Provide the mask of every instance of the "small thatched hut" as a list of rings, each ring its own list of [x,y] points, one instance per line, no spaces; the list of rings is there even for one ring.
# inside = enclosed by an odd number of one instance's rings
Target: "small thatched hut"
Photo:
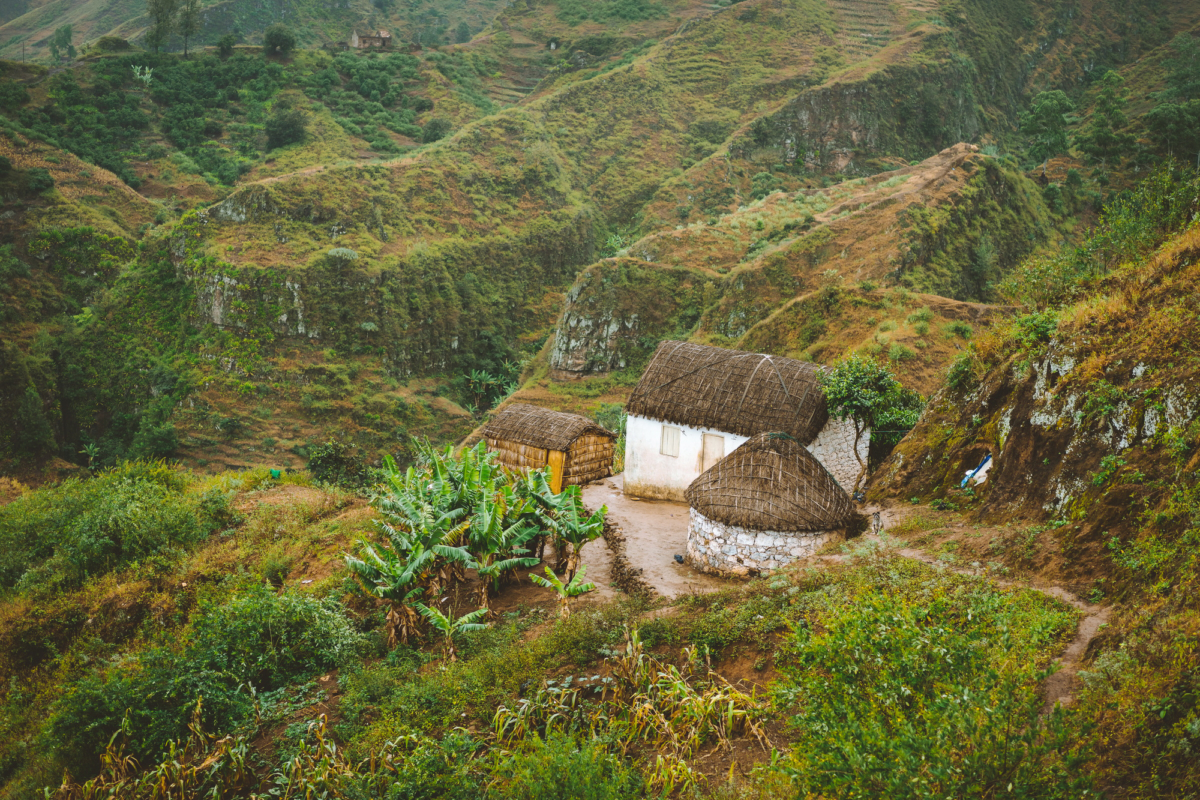
[[[584,484],[610,476],[616,435],[583,416],[550,410],[527,404],[512,404],[503,407],[481,431],[489,448],[498,452],[500,463],[510,468],[522,470],[548,468],[553,490],[558,493],[565,486]]]
[[[861,468],[856,452],[853,422],[831,418],[820,382],[820,366],[788,358],[677,341],[662,341],[626,405],[627,419],[624,488],[627,495],[682,501],[686,489],[698,476],[757,433],[784,431],[809,449],[843,487],[852,488]],[[864,435],[859,442],[859,457],[865,462],[869,436]]]
[[[852,500],[825,467],[790,434],[774,432],[755,435],[695,480],[685,492],[690,508],[687,560],[698,569],[719,574],[746,575],[771,572],[797,558],[807,556],[835,538],[857,530],[861,519]]]

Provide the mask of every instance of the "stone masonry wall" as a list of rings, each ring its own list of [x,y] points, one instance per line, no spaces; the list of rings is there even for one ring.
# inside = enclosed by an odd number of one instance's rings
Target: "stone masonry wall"
[[[854,424],[852,420],[840,420],[830,417],[827,423],[814,440],[807,447],[808,451],[822,463],[847,493],[852,493],[861,468],[854,454]],[[867,460],[869,448],[870,430],[866,428],[860,438],[858,450],[864,464]]]
[[[753,573],[768,574],[796,559],[811,555],[829,542],[841,537],[841,533],[836,531],[802,532],[789,532],[757,531],[717,522],[706,517],[692,507],[690,513],[687,548],[685,559],[692,567],[703,572],[725,576],[748,577]]]

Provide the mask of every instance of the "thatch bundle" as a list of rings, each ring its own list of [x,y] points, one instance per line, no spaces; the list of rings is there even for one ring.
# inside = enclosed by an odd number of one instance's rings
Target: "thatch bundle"
[[[762,433],[751,438],[695,480],[685,492],[689,505],[706,517],[721,523],[755,530],[790,532],[835,530],[851,524],[856,514],[854,503],[824,466],[795,439],[785,433]]]
[[[810,443],[826,424],[828,417],[827,405],[818,377],[820,368],[812,364],[781,357],[675,341],[663,341],[659,346],[626,406],[628,413],[657,420],[699,428],[709,428],[745,436],[771,431],[785,431],[803,444]]]
[[[501,463],[513,469],[524,470],[546,468],[560,472],[561,486],[580,485],[610,476],[616,435],[581,415],[554,411],[527,404],[512,404],[502,408],[481,431],[490,449],[497,451]],[[562,454],[555,459],[554,453]]]

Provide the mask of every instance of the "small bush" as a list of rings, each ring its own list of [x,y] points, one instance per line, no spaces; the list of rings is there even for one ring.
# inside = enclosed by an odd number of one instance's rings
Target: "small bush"
[[[235,46],[237,42],[237,37],[232,34],[225,34],[218,40],[217,45],[218,51],[221,57],[227,58],[233,54]]]
[[[442,118],[434,118],[428,122],[422,131],[422,142],[427,143],[434,142],[446,137],[451,131],[453,126],[449,120]]]
[[[25,171],[25,185],[28,191],[32,193],[40,194],[54,187],[55,183],[53,178],[47,169],[38,167],[34,167]]]
[[[305,115],[299,109],[282,108],[275,111],[267,120],[264,127],[267,137],[267,144],[269,150],[304,141],[307,134],[307,125]]]
[[[508,776],[495,795],[504,800],[560,800],[565,797],[574,800],[620,800],[640,796],[642,785],[641,778],[595,740],[579,742],[568,736],[551,734],[545,741],[535,740],[531,749],[512,758],[502,769]]]
[[[973,332],[972,325],[958,319],[947,324],[945,327],[946,332],[953,336],[957,336],[963,339],[970,339]]]
[[[888,350],[888,355],[890,361],[897,362],[906,361],[916,357],[915,351],[899,343],[892,343]]]

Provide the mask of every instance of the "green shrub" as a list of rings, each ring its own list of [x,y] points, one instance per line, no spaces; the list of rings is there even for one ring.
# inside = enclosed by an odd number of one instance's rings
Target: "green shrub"
[[[129,462],[89,480],[71,479],[55,487],[26,494],[0,509],[0,586],[26,588],[79,585],[88,575],[96,575],[151,556],[174,554],[206,537],[229,518],[227,498],[222,493],[184,494],[187,478],[161,462]]]
[[[34,167],[25,171],[25,185],[28,191],[39,194],[49,190],[54,187],[55,183],[53,178],[47,169],[39,167]]]
[[[972,326],[970,324],[960,320],[956,320],[947,324],[945,327],[946,332],[953,336],[957,336],[963,339],[970,339],[973,332]]]
[[[574,800],[624,800],[640,796],[642,787],[641,778],[595,740],[577,741],[569,736],[551,735],[544,742],[536,738],[528,751],[517,755],[501,768],[507,779],[500,784],[495,796],[503,800],[560,800],[565,797]]]
[[[448,135],[451,131],[453,126],[449,120],[442,118],[434,118],[427,123],[422,131],[422,142],[429,143],[437,141]]]
[[[269,55],[286,55],[294,49],[297,43],[294,35],[288,27],[282,24],[275,24],[266,29],[263,38],[263,51]]]
[[[305,115],[300,110],[291,108],[283,108],[275,111],[267,120],[264,127],[267,137],[267,144],[269,150],[304,141],[307,134],[307,125]]]
[[[348,663],[364,642],[336,601],[294,593],[278,593],[257,584],[224,605],[201,601],[180,647],[164,644],[146,649],[138,658],[91,670],[56,703],[46,732],[62,754],[76,763],[92,763],[127,716],[131,751],[142,761],[158,757],[168,742],[185,736],[192,712],[200,703],[202,722],[208,732],[226,733],[252,715],[256,697],[265,705],[276,699],[265,694],[298,680]]]
[[[915,358],[916,354],[913,350],[899,343],[892,343],[888,350],[888,358],[893,362],[899,362],[908,360]]]

